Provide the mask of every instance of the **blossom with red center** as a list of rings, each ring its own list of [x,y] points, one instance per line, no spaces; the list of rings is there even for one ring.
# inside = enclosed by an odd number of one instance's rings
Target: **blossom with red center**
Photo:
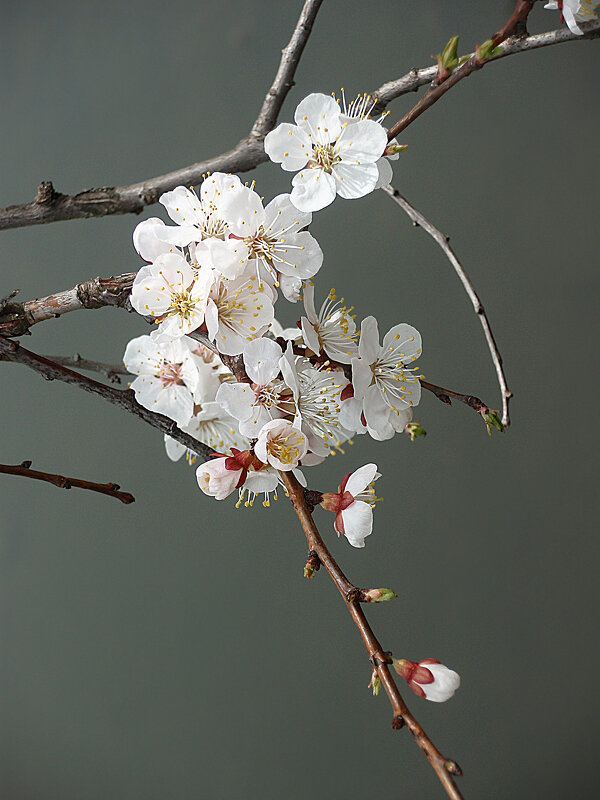
[[[236,489],[241,488],[247,480],[249,470],[260,471],[266,465],[258,459],[251,450],[241,451],[235,448],[231,448],[231,456],[219,453],[214,453],[214,460],[201,464],[196,471],[196,476],[199,487],[206,494],[214,497],[218,500],[223,500]]]
[[[380,477],[376,464],[367,464],[352,473],[347,474],[342,480],[337,493],[324,493],[321,502],[322,507],[336,514],[334,528],[339,535],[344,535],[353,547],[364,547],[364,539],[372,533],[373,519],[372,509],[379,498],[375,497],[374,482]]]
[[[417,662],[404,659],[394,660],[393,665],[396,672],[404,678],[413,692],[419,696],[434,702],[443,702],[452,697],[460,685],[460,676],[454,671],[445,666],[435,659],[427,658]]]

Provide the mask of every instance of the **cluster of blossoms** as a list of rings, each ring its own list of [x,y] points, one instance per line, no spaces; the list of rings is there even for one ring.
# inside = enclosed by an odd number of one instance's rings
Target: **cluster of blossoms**
[[[318,308],[313,280],[324,263],[321,248],[308,229],[314,212],[332,203],[336,197],[359,198],[390,182],[392,161],[403,147],[389,141],[382,120],[370,118],[376,102],[365,94],[351,103],[316,93],[304,99],[295,111],[295,124],[281,124],[265,137],[265,149],[270,158],[294,174],[291,193],[278,195],[265,206],[256,191],[231,174],[215,173],[206,176],[198,193],[181,185],[159,198],[174,225],[153,217],[136,226],[133,246],[147,264],[138,271],[131,293],[131,306],[157,328],[129,342],[123,359],[128,370],[137,376],[131,385],[141,406],[168,416],[179,428],[213,450],[210,460],[196,466],[197,483],[203,492],[221,501],[238,490],[238,505],[251,505],[260,494],[266,507],[282,482],[281,473],[292,471],[305,487],[304,469],[318,464],[360,433],[384,441],[399,432],[413,433],[412,410],[420,401],[420,377],[413,363],[421,353],[420,333],[405,322],[394,326],[381,339],[376,318],[367,315],[358,330],[352,310],[332,289]],[[362,547],[373,526],[374,482],[380,477],[375,464],[368,464],[343,477],[337,492],[318,493],[322,507],[335,513],[334,530],[355,547]],[[296,327],[284,329],[275,318],[274,308],[280,292],[289,303],[303,302]],[[175,461],[185,454],[191,464],[198,456],[168,435],[165,439],[167,455]]]
[[[600,0],[549,0],[544,7],[551,10],[560,10],[562,18],[572,32],[578,35],[584,34],[578,23],[591,21],[597,19],[597,10],[600,5]]]

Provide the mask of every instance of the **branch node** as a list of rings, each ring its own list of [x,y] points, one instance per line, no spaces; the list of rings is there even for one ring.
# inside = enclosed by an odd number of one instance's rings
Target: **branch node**
[[[444,762],[444,766],[448,773],[455,776],[461,777],[463,774],[462,770],[459,765],[455,761],[451,760],[447,760]]]
[[[398,714],[393,717],[392,722],[392,729],[397,730],[401,730],[404,726],[404,720],[402,716]]]
[[[54,203],[59,196],[54,187],[52,181],[42,181],[39,186],[35,197],[34,202],[41,205],[50,205]]]

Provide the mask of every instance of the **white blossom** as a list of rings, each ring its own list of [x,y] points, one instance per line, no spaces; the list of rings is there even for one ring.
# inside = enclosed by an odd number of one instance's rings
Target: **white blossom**
[[[251,438],[257,438],[258,433],[265,423],[293,412],[292,396],[292,392],[278,376],[280,369],[279,362],[282,355],[281,347],[271,339],[259,338],[245,346],[243,356],[245,371],[252,383],[224,383],[218,390],[216,399],[226,412],[239,421],[240,433]]]
[[[157,235],[165,241],[181,247],[194,244],[193,250],[195,258],[199,264],[210,266],[229,278],[237,278],[243,270],[244,265],[238,241],[231,238],[224,206],[228,200],[244,192],[245,188],[238,177],[216,172],[206,177],[201,185],[199,198],[191,189],[181,186],[162,195],[160,201],[177,226],[167,226],[156,230]]]
[[[198,371],[188,345],[181,339],[164,342],[157,342],[154,336],[141,336],[129,341],[124,356],[124,363],[128,371],[138,376],[131,384],[131,388],[135,393],[137,402],[149,410],[163,414],[174,420],[181,427],[186,426],[192,417],[194,408],[193,394],[198,383]]]
[[[276,469],[284,471],[289,471],[296,468],[308,450],[308,441],[305,435],[288,420],[280,419],[275,419],[263,425],[258,435],[258,439],[254,447],[254,452],[259,460],[270,465]]]
[[[307,317],[301,317],[302,337],[305,345],[317,355],[323,351],[334,361],[344,364],[350,364],[353,357],[358,356],[356,326],[353,318],[350,313],[353,309],[342,305],[344,298],[338,301],[334,289],[332,289],[317,314],[315,310],[314,297],[314,285],[310,282],[305,283],[303,299]]]
[[[401,413],[419,404],[421,388],[418,375],[410,374],[414,371],[406,365],[417,359],[421,353],[421,338],[419,332],[411,326],[404,323],[395,326],[384,336],[383,345],[379,345],[379,333],[376,319],[371,316],[365,319],[361,326],[359,346],[359,357],[352,359],[352,381],[354,389],[354,409],[360,401],[365,422],[374,438],[382,440],[391,438],[399,428]]]
[[[225,205],[231,235],[238,239],[240,261],[245,261],[245,268],[258,275],[257,262],[277,281],[278,273],[298,281],[314,276],[322,265],[323,255],[320,247],[312,235],[302,229],[310,224],[313,214],[300,212],[291,202],[289,193],[276,196],[264,209],[260,196],[252,189],[245,187],[242,191],[230,197]]]
[[[227,414],[218,403],[209,401],[204,403],[201,407],[195,409],[195,413],[191,420],[182,430],[215,451],[225,453],[234,448],[241,450],[247,449],[249,445],[248,440],[240,434],[237,421]],[[168,457],[173,461],[179,460],[185,453],[189,464],[194,463],[197,457],[197,453],[187,448],[175,439],[165,434],[165,447]]]
[[[577,22],[588,22],[598,18],[596,9],[600,6],[600,0],[551,0],[543,7],[552,10],[561,10],[562,16],[571,31],[578,35],[584,35]]]
[[[173,251],[173,247],[158,236],[158,232],[165,228],[165,223],[161,219],[154,217],[145,220],[139,223],[134,230],[133,235],[133,243],[136,250],[143,259],[148,262],[153,262],[160,255]]]
[[[140,314],[153,317],[159,323],[159,332],[169,337],[178,337],[193,331],[203,323],[209,292],[213,282],[213,273],[211,269],[194,270],[181,254],[173,252],[159,255],[153,263],[141,268],[135,278],[130,297],[133,308]]]
[[[325,364],[316,369],[308,359],[294,356],[290,342],[279,364],[285,383],[292,391],[295,417],[294,424],[301,429],[308,439],[310,452],[325,458],[332,450],[339,449],[343,443],[351,437],[353,431],[343,427],[339,420],[341,408],[340,396],[349,382],[342,370],[329,369]]]
[[[209,339],[214,342],[220,353],[228,355],[240,355],[247,343],[260,337],[267,331],[273,319],[274,311],[269,292],[259,289],[255,278],[242,277],[232,280],[216,277],[207,302],[205,317]]]
[[[361,197],[374,190],[378,180],[379,172],[376,163],[381,157],[387,145],[387,135],[382,126],[373,120],[361,119],[355,122],[342,121],[340,108],[333,97],[317,93],[307,96],[298,106],[295,113],[295,125],[282,123],[265,137],[265,151],[272,161],[280,164],[285,171],[297,172],[292,181],[291,201],[299,210],[309,212],[324,208],[335,199],[336,193],[347,199]]]
[[[334,528],[339,535],[344,535],[352,546],[359,548],[364,547],[364,539],[372,533],[373,517],[372,509],[377,499],[375,495],[374,483],[381,476],[377,471],[377,466],[371,463],[363,466],[354,472],[346,475],[341,482],[337,493],[324,493],[321,505],[336,514]]]

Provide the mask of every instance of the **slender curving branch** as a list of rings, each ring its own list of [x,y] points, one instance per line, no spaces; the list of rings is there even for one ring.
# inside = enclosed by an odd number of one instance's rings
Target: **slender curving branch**
[[[120,487],[117,483],[102,484],[81,479],[67,477],[60,475],[30,469],[32,463],[29,459],[18,465],[6,465],[0,464],[0,473],[5,474],[15,475],[48,482],[60,488],[67,489],[74,487],[93,491],[114,497],[125,504],[132,504],[135,500],[133,495],[127,492],[119,491]]]
[[[481,323],[489,350],[495,369],[502,399],[502,424],[506,427],[510,425],[509,402],[513,395],[512,391],[508,387],[503,365],[503,361],[494,337],[491,326],[483,305],[473,285],[449,243],[449,238],[433,225],[421,212],[417,211],[401,193],[392,186],[381,187],[405,212],[415,224],[420,227],[430,235],[441,248],[452,265],[466,292]],[[462,400],[465,395],[458,395],[447,390],[441,390],[446,394]],[[425,389],[432,385],[421,382]]]
[[[289,44],[284,50],[276,78],[266,97],[250,133],[231,149],[218,155],[173,171],[128,185],[90,189],[74,195],[67,195],[56,191],[51,181],[42,182],[33,201],[0,209],[0,230],[80,218],[99,217],[115,214],[140,213],[144,208],[157,202],[160,195],[179,185],[199,185],[207,172],[219,171],[236,173],[249,171],[268,160],[263,147],[263,138],[274,125],[283,102],[292,85],[296,68],[322,0],[308,0],[305,4]],[[583,36],[573,34],[566,27],[518,39],[509,39],[498,46],[498,52],[487,62],[493,62],[508,56],[570,41],[589,40],[600,36],[600,20],[581,25]],[[403,95],[417,90],[435,79],[437,66],[414,68],[401,77],[385,83],[371,93],[378,101],[372,112],[382,112],[391,101]]]
[[[309,551],[309,560],[323,565],[336,585],[361,636],[372,666],[376,670],[392,706],[393,713],[392,728],[397,729],[406,726],[432,766],[449,797],[455,800],[461,800],[462,796],[453,778],[462,774],[459,766],[454,761],[443,756],[430,739],[408,708],[389,669],[390,655],[384,651],[368,622],[361,607],[360,590],[352,584],[342,571],[324,543],[314,520],[305,496],[305,491],[291,472],[279,472],[280,476],[287,490],[306,537]]]
[[[99,396],[165,433],[205,459],[209,460],[212,450],[206,445],[180,430],[174,421],[165,416],[150,411],[136,402],[134,393],[131,389],[123,390],[101,383],[24,348],[20,343],[0,336],[0,356],[5,356],[7,360],[23,364],[34,370],[48,380],[55,380],[74,385],[86,392]]]

